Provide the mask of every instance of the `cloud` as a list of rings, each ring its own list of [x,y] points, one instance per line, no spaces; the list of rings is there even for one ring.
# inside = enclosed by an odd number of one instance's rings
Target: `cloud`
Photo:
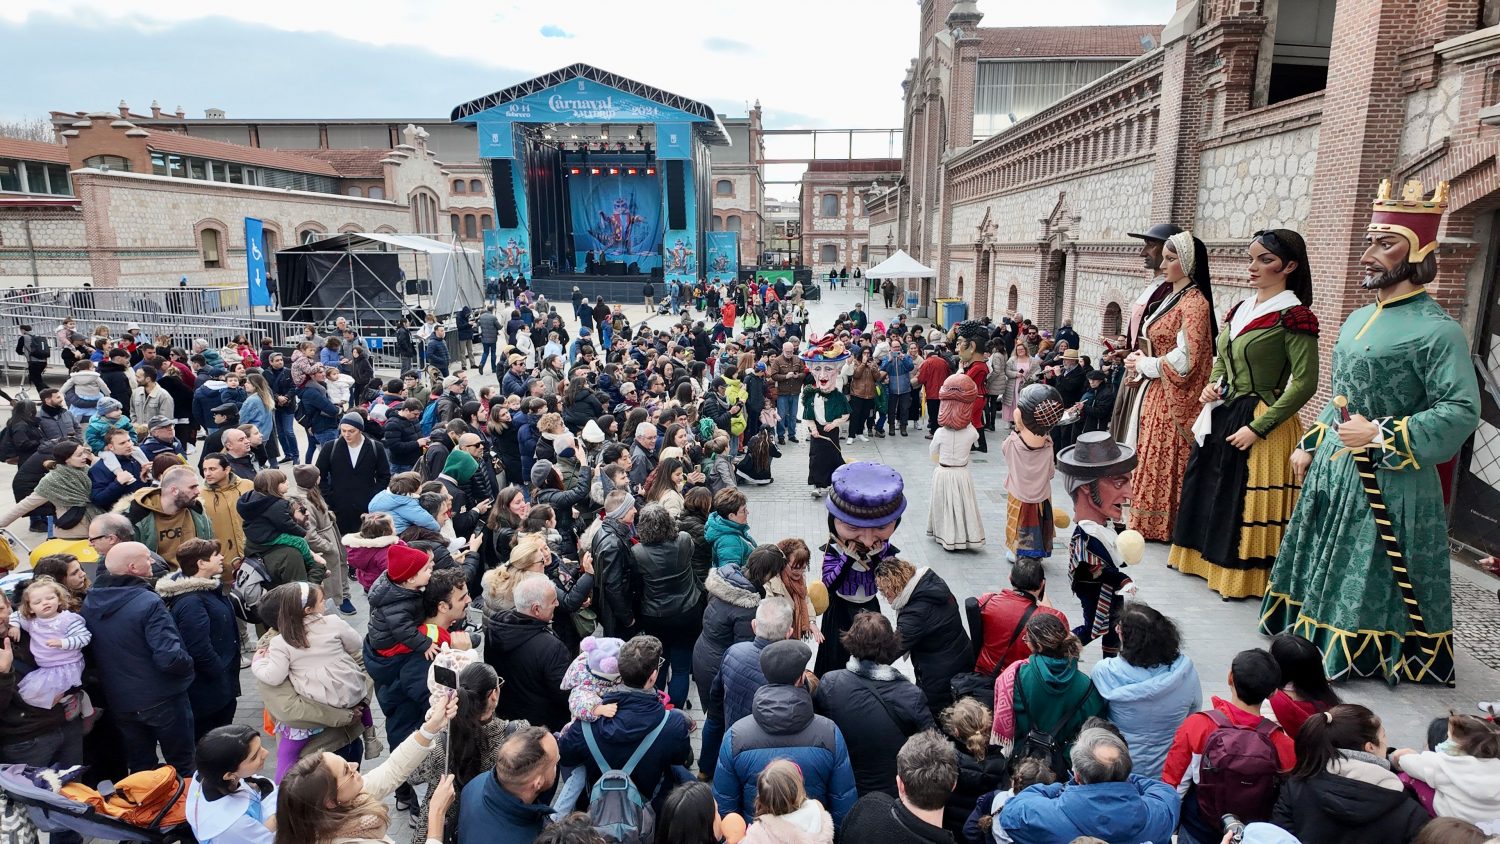
[[[551,24],[545,24],[540,29],[540,34],[545,38],[553,38],[566,39],[573,38],[573,35],[557,25]]]
[[[732,39],[720,37],[710,37],[705,39],[703,43],[705,48],[713,52],[732,53],[747,53],[753,50],[751,44]]]

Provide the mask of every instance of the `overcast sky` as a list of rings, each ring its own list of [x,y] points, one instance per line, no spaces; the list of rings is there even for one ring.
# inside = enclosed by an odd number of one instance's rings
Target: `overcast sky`
[[[900,126],[900,81],[915,51],[919,4],[913,0],[684,0],[528,2],[272,0],[216,5],[180,0],[3,0],[0,4],[0,43],[5,45],[8,84],[0,87],[0,119],[45,115],[49,110],[113,110],[121,99],[143,114],[155,98],[169,111],[180,105],[194,118],[210,107],[224,108],[231,117],[445,118],[453,106],[579,60],[705,102],[728,116],[740,115],[758,98],[771,128],[867,128]],[[984,26],[1067,24],[1166,23],[1176,0],[980,0]]]

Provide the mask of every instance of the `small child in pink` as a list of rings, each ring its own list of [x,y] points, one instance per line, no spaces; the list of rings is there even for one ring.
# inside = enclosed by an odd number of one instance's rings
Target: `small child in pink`
[[[82,650],[91,640],[91,634],[81,616],[66,609],[71,600],[68,592],[61,584],[49,577],[41,577],[30,581],[20,601],[20,613],[12,616],[11,624],[27,631],[31,637],[31,651],[37,667],[22,678],[18,687],[22,700],[34,707],[50,710],[70,691],[80,685],[84,663]]]
[[[561,684],[562,689],[569,691],[569,712],[575,719],[592,722],[602,717],[613,717],[616,708],[614,704],[603,704],[602,696],[621,687],[618,658],[623,641],[617,638],[588,636],[582,640],[580,653],[566,671]]]

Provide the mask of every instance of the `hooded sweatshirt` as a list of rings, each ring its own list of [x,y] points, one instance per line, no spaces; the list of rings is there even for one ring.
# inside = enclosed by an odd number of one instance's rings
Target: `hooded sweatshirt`
[[[1146,777],[1160,778],[1167,754],[1177,729],[1187,717],[1202,708],[1201,684],[1193,663],[1184,653],[1170,664],[1143,668],[1130,664],[1121,657],[1111,657],[1100,660],[1094,668],[1091,677],[1095,687],[1109,704],[1109,717],[1121,730],[1130,748],[1134,772]]]
[[[725,518],[716,512],[711,513],[706,523],[704,535],[713,550],[713,564],[716,568],[731,564],[743,564],[757,545],[748,532],[748,526]]]

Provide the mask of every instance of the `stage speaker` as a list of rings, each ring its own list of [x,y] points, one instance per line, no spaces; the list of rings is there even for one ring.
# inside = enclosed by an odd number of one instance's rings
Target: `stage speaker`
[[[491,163],[492,173],[492,184],[496,195],[497,217],[497,227],[501,229],[512,229],[520,227],[512,180],[512,169],[514,162],[509,159],[493,159]]]
[[[664,271],[663,267],[658,266],[652,268],[650,274],[652,281],[659,282],[664,279]]]
[[[684,169],[686,162],[679,160],[668,160],[666,164],[666,184],[668,207],[668,228],[674,230],[683,230],[689,228],[686,216],[686,201]]]

